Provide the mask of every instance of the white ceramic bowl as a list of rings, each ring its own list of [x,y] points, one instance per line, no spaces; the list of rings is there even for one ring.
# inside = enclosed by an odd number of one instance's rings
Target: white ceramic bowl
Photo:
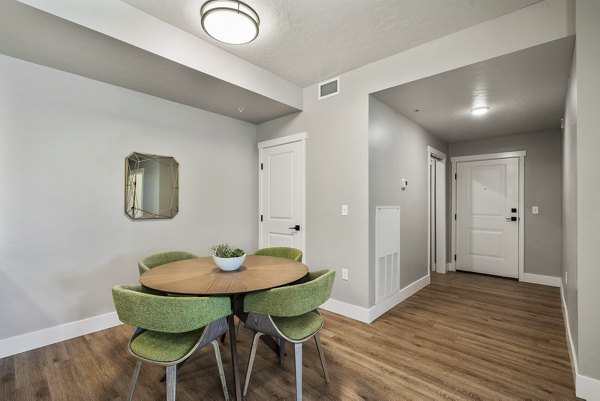
[[[229,258],[223,258],[217,257],[213,255],[213,259],[216,264],[221,270],[226,271],[233,271],[239,269],[243,263],[247,255],[245,254],[239,257]]]

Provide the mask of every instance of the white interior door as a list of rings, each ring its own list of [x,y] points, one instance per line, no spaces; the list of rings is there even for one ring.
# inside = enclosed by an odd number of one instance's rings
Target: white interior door
[[[446,273],[446,167],[445,163],[439,160],[435,160],[435,245],[435,270],[439,273]]]
[[[508,277],[518,278],[519,228],[518,206],[519,202],[519,163],[518,158],[494,159],[493,160],[462,162],[457,163],[456,208],[457,213],[456,264],[457,270],[462,270]]]
[[[259,248],[281,246],[297,248],[304,252],[305,166],[305,141],[300,141],[262,148],[260,153],[261,161],[260,182],[261,200],[260,210],[261,216]]]

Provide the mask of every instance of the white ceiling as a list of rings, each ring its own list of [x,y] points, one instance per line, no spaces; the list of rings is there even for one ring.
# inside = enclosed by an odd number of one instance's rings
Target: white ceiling
[[[244,0],[257,11],[261,20],[259,38],[247,45],[226,45],[212,39],[201,30],[199,11],[205,0],[122,0],[127,3],[166,22],[201,38],[239,57],[264,68],[288,80],[304,87],[452,33],[536,3],[541,0],[298,0]]]
[[[568,37],[527,49],[384,90],[373,94],[377,98],[446,142],[559,129],[564,112],[565,100],[575,37]],[[473,116],[469,111],[472,107],[486,104],[491,110],[483,116]]]

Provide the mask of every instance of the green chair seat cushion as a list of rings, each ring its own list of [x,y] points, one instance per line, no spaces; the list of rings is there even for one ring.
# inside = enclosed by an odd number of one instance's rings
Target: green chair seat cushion
[[[299,316],[289,317],[280,317],[272,316],[273,321],[280,332],[290,339],[295,340],[302,340],[314,334],[319,331],[323,324],[323,320],[319,314],[315,312],[309,312]]]
[[[131,345],[132,352],[141,357],[151,361],[167,363],[176,361],[182,358],[190,352],[196,344],[202,335],[204,328],[182,333],[165,333],[147,330],[142,333],[132,340]]]

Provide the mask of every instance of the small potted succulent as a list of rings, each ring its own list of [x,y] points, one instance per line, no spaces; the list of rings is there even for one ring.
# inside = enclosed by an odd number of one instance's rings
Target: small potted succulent
[[[214,251],[213,258],[214,261],[219,268],[224,271],[231,271],[239,269],[243,263],[246,257],[245,253],[242,249],[236,248],[235,249],[231,247],[228,244],[224,243],[223,244],[215,245],[210,249]]]

